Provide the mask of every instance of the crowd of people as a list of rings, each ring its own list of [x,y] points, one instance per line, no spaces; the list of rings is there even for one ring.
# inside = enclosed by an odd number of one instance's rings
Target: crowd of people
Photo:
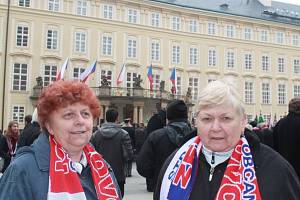
[[[94,93],[86,84],[76,81],[65,81],[61,80],[53,83],[43,90],[33,114],[25,117],[25,127],[21,132],[17,122],[9,122],[7,129],[0,137],[0,200],[31,199],[122,199],[126,193],[126,178],[132,177],[132,164],[135,160],[138,173],[146,179],[147,191],[153,192],[153,199],[158,200],[229,199],[288,199],[295,200],[300,199],[300,161],[298,157],[300,136],[297,132],[300,128],[300,98],[293,98],[289,103],[287,116],[279,120],[274,127],[268,127],[265,121],[253,121],[248,123],[242,101],[234,86],[222,81],[212,81],[200,92],[197,107],[197,114],[192,124],[189,122],[188,107],[183,100],[173,100],[164,108],[157,108],[157,112],[150,118],[146,127],[143,123],[131,125],[131,119],[120,120],[118,111],[114,108],[107,109],[104,120],[99,127],[95,127],[95,120],[100,116],[100,103]]]

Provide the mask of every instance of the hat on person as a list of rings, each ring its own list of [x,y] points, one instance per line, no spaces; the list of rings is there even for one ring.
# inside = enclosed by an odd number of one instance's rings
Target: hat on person
[[[170,120],[183,119],[187,119],[188,117],[187,111],[187,107],[183,100],[172,100],[167,106],[166,112],[167,114],[167,119]]]

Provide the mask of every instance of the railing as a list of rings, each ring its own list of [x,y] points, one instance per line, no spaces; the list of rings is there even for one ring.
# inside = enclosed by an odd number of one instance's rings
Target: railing
[[[150,91],[149,89],[137,88],[114,87],[113,87],[91,87],[95,92],[95,93],[99,98],[108,97],[129,97],[152,98],[163,99],[167,100],[180,99],[185,101],[188,103],[192,103],[192,101],[191,97],[187,97],[183,95],[175,95],[170,92],[166,91],[156,90]],[[33,88],[33,92],[31,98],[33,99],[37,99],[41,93],[41,92],[43,88]]]

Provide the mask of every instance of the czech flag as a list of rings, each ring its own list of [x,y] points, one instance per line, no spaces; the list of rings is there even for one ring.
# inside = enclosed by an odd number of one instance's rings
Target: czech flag
[[[170,80],[172,83],[172,90],[171,88],[172,94],[176,94],[177,82],[177,76],[176,69],[175,66],[172,70],[170,78]]]
[[[126,74],[126,64],[124,63],[122,67],[119,75],[118,76],[117,81],[117,85],[121,84],[125,79],[125,74],[126,76],[125,72]]]
[[[80,74],[80,81],[82,82],[86,82],[86,81],[90,75],[90,74],[94,73],[96,69],[96,65],[97,61],[93,61],[95,62],[87,68],[86,67],[85,71]]]
[[[63,81],[64,77],[64,73],[67,68],[68,63],[69,59],[70,58],[67,58],[64,63],[62,67],[61,68],[60,72],[57,73],[56,77],[56,81],[61,80],[62,79]]]
[[[152,64],[151,64],[148,69],[147,75],[150,83],[150,90],[152,93],[153,87],[153,75],[152,68]]]

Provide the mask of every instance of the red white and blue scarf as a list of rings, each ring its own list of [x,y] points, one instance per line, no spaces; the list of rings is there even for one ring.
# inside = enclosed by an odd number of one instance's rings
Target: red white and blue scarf
[[[220,187],[215,199],[217,200],[232,199],[238,200],[249,199],[261,200],[261,197],[254,168],[254,164],[249,145],[245,137],[243,135],[235,148],[231,156],[223,177]],[[196,136],[183,145],[176,153],[169,165],[164,175],[161,186],[160,195],[160,200],[188,200],[192,191],[195,180],[197,176],[199,156],[202,149],[202,145],[200,137]]]
[[[86,200],[86,197],[84,192],[79,178],[74,167],[74,164],[60,144],[57,143],[51,134],[49,138],[50,144],[50,158],[49,179],[48,200],[58,200],[62,199],[66,200],[70,199],[75,200],[75,199]],[[91,170],[92,176],[98,199],[105,200],[121,200],[118,195],[117,188],[109,172],[108,168],[100,154],[95,151],[91,146],[87,144],[83,149],[83,151],[86,157]]]

